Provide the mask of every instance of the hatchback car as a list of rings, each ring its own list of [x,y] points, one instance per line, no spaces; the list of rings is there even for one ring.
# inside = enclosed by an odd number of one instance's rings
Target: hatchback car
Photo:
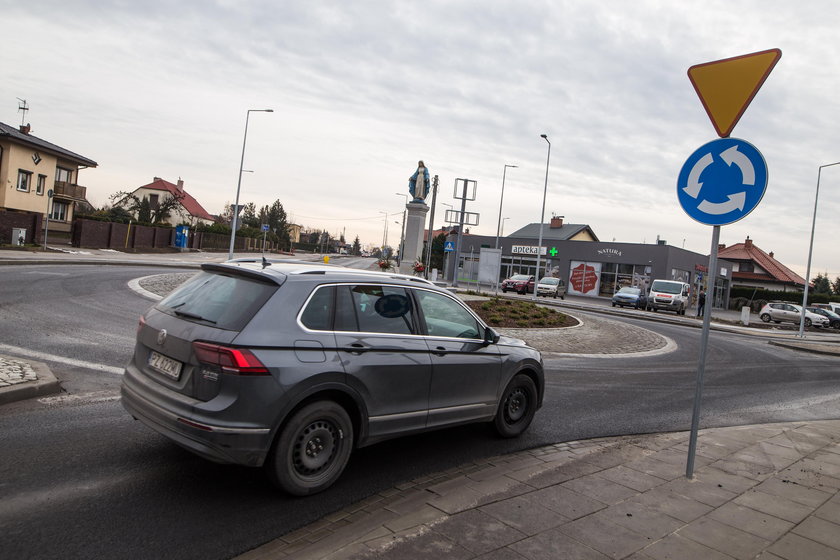
[[[339,478],[354,449],[397,436],[472,422],[489,422],[502,437],[514,437],[526,430],[543,401],[544,381],[541,355],[522,341],[500,336],[454,296],[421,278],[317,265],[241,263],[204,264],[200,272],[150,309],[140,318],[133,357],[126,367],[121,390],[123,406],[133,417],[194,453],[214,461],[263,467],[275,485],[296,496],[325,490]]]
[[[566,287],[565,282],[561,279],[553,277],[543,277],[537,285],[537,296],[544,296],[564,299],[566,292]]]
[[[802,308],[798,305],[784,302],[771,302],[764,305],[759,313],[759,317],[766,323],[772,321],[776,323],[787,322],[799,324],[801,321]],[[829,322],[828,318],[806,310],[804,322],[804,326],[809,327],[813,326],[818,327],[828,326]]]
[[[824,308],[814,307],[806,307],[807,311],[821,315],[827,318],[829,322],[829,326],[832,328],[840,329],[840,315],[829,310]]]
[[[641,288],[627,286],[622,288],[614,294],[611,301],[613,307],[617,306],[624,307],[633,307],[636,309],[647,309],[647,298],[644,292]]]
[[[505,293],[509,291],[514,291],[521,294],[534,293],[535,277],[522,274],[516,274],[504,280],[501,285],[501,289]]]

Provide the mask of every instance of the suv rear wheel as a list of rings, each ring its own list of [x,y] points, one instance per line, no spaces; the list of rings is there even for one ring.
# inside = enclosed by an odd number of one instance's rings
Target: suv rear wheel
[[[769,314],[765,313],[766,314],[762,314],[760,317],[763,322],[768,323],[771,321],[771,317]]]
[[[280,433],[270,454],[266,467],[271,482],[292,495],[303,496],[323,491],[334,483],[342,473],[349,459],[353,445],[353,428],[351,420],[344,408],[332,401],[318,401],[303,407],[290,418]]]

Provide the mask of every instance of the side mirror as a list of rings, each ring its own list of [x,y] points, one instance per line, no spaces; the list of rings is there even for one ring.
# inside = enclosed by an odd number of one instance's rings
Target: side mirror
[[[494,331],[491,327],[485,327],[484,336],[484,341],[485,345],[494,344],[498,343],[500,339],[500,335]]]

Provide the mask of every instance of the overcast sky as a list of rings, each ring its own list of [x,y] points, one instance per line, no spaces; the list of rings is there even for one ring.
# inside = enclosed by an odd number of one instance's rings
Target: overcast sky
[[[19,126],[18,97],[28,100],[32,134],[97,161],[100,167],[80,173],[93,205],[106,205],[110,194],[148,184],[156,175],[175,183],[178,177],[209,212],[218,214],[235,196],[247,109],[273,108],[275,113],[251,113],[245,158],[241,200],[262,206],[279,199],[295,223],[380,245],[389,212],[389,244],[397,245],[408,180],[420,158],[440,181],[439,202],[451,203],[455,178],[477,180],[477,199],[466,208],[481,215],[474,233],[496,235],[504,164],[519,166],[507,172],[502,215],[506,234],[540,219],[548,146],[540,134],[552,141],[545,216],[562,215],[567,223],[588,224],[602,241],[655,243],[657,236],[678,247],[709,253],[712,228],[693,221],[680,207],[676,193],[677,175],[694,150],[717,136],[685,72],[692,65],[779,47],[784,54],[732,134],[761,150],[770,170],[767,191],[759,206],[745,218],[721,229],[721,242],[731,245],[747,238],[805,276],[818,167],[840,160],[840,106],[838,65],[840,5],[837,1],[710,1],[698,2],[558,1],[210,1],[0,0],[4,26],[0,63],[0,121]],[[812,272],[840,276],[840,168],[822,169]],[[436,227],[441,226],[444,207],[438,206]]]

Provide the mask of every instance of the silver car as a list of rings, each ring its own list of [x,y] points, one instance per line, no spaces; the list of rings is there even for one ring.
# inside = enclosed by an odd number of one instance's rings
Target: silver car
[[[788,322],[800,324],[802,315],[802,306],[784,302],[771,302],[764,305],[759,314],[761,320],[766,323],[772,321],[776,323]],[[804,326],[809,327],[813,326],[818,327],[828,327],[829,323],[828,318],[806,310],[805,313]]]
[[[537,296],[551,297],[564,299],[567,291],[565,283],[562,279],[554,277],[543,277],[539,282],[537,286]]]
[[[132,416],[187,449],[213,461],[264,467],[274,484],[294,495],[313,494],[333,485],[344,469],[353,449],[398,436],[470,422],[489,422],[502,437],[519,436],[530,424],[543,399],[544,381],[541,354],[521,341],[499,336],[456,297],[420,278],[317,265],[242,262],[202,265],[202,271],[145,313],[140,320],[134,354],[126,368],[121,390],[123,405]]]

